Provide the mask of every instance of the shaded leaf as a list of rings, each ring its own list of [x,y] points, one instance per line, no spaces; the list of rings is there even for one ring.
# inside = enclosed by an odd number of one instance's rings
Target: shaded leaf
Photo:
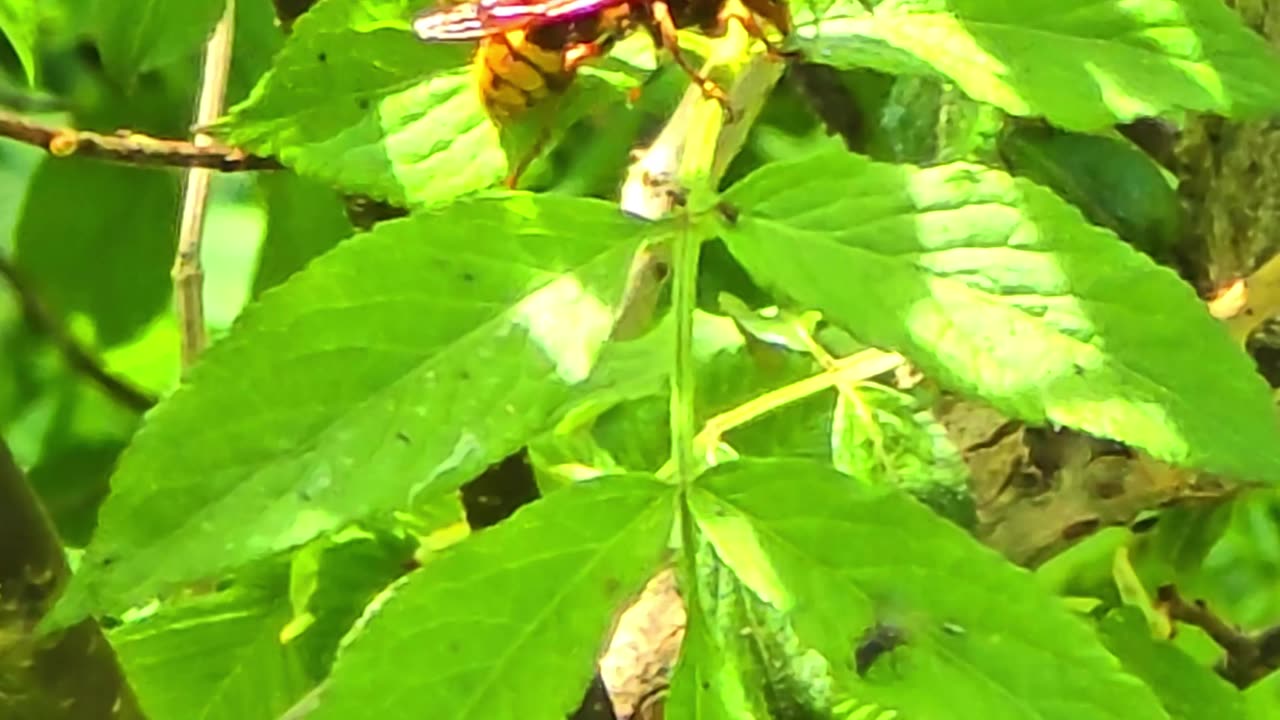
[[[263,194],[267,211],[267,226],[257,270],[253,282],[253,297],[285,280],[312,260],[330,249],[354,231],[338,194],[331,188],[286,172],[260,175],[258,182]]]
[[[269,71],[274,57],[284,43],[285,35],[275,16],[275,4],[267,2],[248,2],[238,1],[235,7],[236,18],[232,60],[229,73],[226,103],[231,104],[237,103],[246,98],[264,74]]]
[[[317,541],[294,554],[290,572],[289,594],[293,615],[288,625],[279,627],[280,641],[295,646],[310,677],[321,678],[328,674],[340,641],[379,593],[408,571],[417,544],[414,540],[399,533],[351,528]]]
[[[1243,698],[1237,690],[1210,669],[1199,664],[1172,644],[1153,638],[1142,615],[1136,608],[1126,607],[1108,613],[1099,629],[1101,638],[1108,648],[1128,670],[1144,680],[1158,694],[1172,720],[1199,720],[1207,718],[1229,718],[1244,717]]]
[[[39,20],[35,0],[3,0],[0,4],[0,33],[5,36],[26,73],[28,81],[34,85],[37,72],[35,45]]]
[[[1047,186],[1081,209],[1089,220],[1112,230],[1125,240],[1157,259],[1167,259],[1181,236],[1180,228],[1182,208],[1176,191],[1150,156],[1123,140],[1111,137],[1066,133],[1040,128],[1019,128],[1001,138],[1001,151],[1012,172]]]
[[[182,2],[170,2],[166,0],[94,0],[91,9],[92,17],[90,25],[99,47],[104,65],[111,74],[122,83],[129,84],[137,75],[195,54],[207,40],[227,4],[224,0],[186,0]]]
[[[94,443],[82,440],[77,444],[46,453],[28,473],[28,479],[57,528],[59,538],[70,547],[84,547],[88,542],[95,524],[99,505],[108,493],[108,479],[123,448],[123,442],[101,441]]]
[[[65,317],[80,312],[92,319],[100,346],[112,346],[126,341],[168,308],[171,296],[170,275],[179,199],[178,178],[168,173],[73,158],[49,158],[41,164],[31,180],[21,220],[16,230],[16,260],[51,310]]]

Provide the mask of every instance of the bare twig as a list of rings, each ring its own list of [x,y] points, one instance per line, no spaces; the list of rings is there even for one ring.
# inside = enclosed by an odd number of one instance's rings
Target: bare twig
[[[1202,600],[1186,601],[1173,585],[1164,585],[1157,592],[1157,603],[1172,619],[1199,627],[1227,653],[1217,669],[1219,674],[1237,687],[1242,689],[1249,686],[1280,668],[1280,628],[1272,628],[1256,634],[1244,633],[1210,610]]]
[[[0,256],[0,274],[9,284],[16,296],[27,323],[33,332],[48,339],[60,353],[73,370],[85,376],[102,388],[107,395],[134,411],[141,413],[153,406],[157,400],[150,394],[111,374],[91,352],[80,344],[67,329],[47,308],[19,270],[4,258]]]
[[[198,167],[230,172],[279,169],[283,166],[274,158],[248,154],[242,150],[211,143],[201,146],[188,141],[160,139],[124,131],[112,135],[48,126],[0,109],[0,136],[38,147],[57,157],[79,156],[138,166]]]
[[[201,240],[212,174],[209,169],[193,167],[188,172],[184,194],[177,252],[172,272],[178,320],[182,338],[181,355],[184,369],[191,367],[207,343],[203,306],[203,270],[201,264]],[[206,128],[221,115],[224,106],[232,49],[235,8],[235,0],[227,0],[224,13],[207,45],[195,126],[199,128]],[[198,130],[193,143],[196,148],[210,147],[214,141],[204,131]]]

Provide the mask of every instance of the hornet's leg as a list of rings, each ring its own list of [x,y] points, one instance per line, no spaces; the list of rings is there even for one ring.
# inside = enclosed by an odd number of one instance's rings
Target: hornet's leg
[[[658,30],[661,45],[670,51],[676,63],[702,91],[706,97],[713,99],[720,103],[731,119],[734,115],[727,95],[717,83],[702,74],[691,65],[679,48],[677,31],[670,8],[666,0],[653,0],[651,7],[652,16]]]
[[[718,16],[717,21],[722,32],[732,20],[738,22],[750,36],[760,41],[764,46],[770,58],[777,60],[785,59],[788,55],[772,42],[758,20],[758,16],[763,17],[771,23],[778,27],[785,37],[788,31],[789,21],[785,8],[781,10],[781,17],[786,26],[778,25],[778,20],[769,15],[763,15],[757,10],[753,8],[742,12],[727,5]],[[778,4],[770,0],[753,0],[749,3],[744,0],[743,5],[749,5],[772,6]]]

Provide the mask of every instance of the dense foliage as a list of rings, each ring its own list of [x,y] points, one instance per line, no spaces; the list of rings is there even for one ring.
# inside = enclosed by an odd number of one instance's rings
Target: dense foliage
[[[230,147],[279,161],[285,169],[221,178],[206,233],[208,351],[183,375],[169,297],[181,174],[0,144],[0,256],[14,292],[0,298],[0,430],[64,540],[76,572],[39,633],[99,620],[147,718],[276,718],[563,718],[577,708],[619,611],[664,567],[675,566],[689,619],[666,701],[666,718],[1280,718],[1280,695],[1265,644],[1248,683],[1215,664],[1229,648],[1172,608],[1172,587],[1250,628],[1280,622],[1279,423],[1273,393],[1251,358],[1177,271],[1180,210],[1173,177],[1116,127],[1147,117],[1175,125],[1201,113],[1245,119],[1280,113],[1280,57],[1219,0],[894,0],[795,4],[786,60],[769,56],[743,32],[687,40],[742,105],[730,114],[694,91],[683,100],[667,217],[649,221],[618,209],[631,148],[652,142],[689,83],[639,32],[582,72],[562,99],[501,131],[479,102],[467,45],[420,42],[409,25],[422,0],[320,0],[284,31],[266,0],[237,0],[229,111],[211,130]],[[175,138],[186,136],[203,48],[224,1],[0,0],[4,105],[47,123]],[[468,533],[458,489],[516,453],[527,457],[542,496],[492,528]],[[638,291],[637,257],[670,262],[671,282]],[[1080,454],[1105,442],[1124,456],[1117,488],[1093,482],[1117,454]],[[652,302],[626,334],[617,325],[644,293]],[[519,191],[498,186],[533,151]],[[0,683],[0,706],[23,692]]]

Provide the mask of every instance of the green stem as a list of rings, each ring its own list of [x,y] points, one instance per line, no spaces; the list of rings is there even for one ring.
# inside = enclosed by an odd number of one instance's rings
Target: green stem
[[[672,297],[675,326],[675,346],[671,379],[670,422],[672,447],[671,454],[676,472],[677,482],[686,486],[691,483],[698,470],[695,443],[696,429],[695,396],[696,375],[693,348],[694,314],[696,307],[698,263],[702,236],[692,225],[687,224],[673,239],[673,274]]]

